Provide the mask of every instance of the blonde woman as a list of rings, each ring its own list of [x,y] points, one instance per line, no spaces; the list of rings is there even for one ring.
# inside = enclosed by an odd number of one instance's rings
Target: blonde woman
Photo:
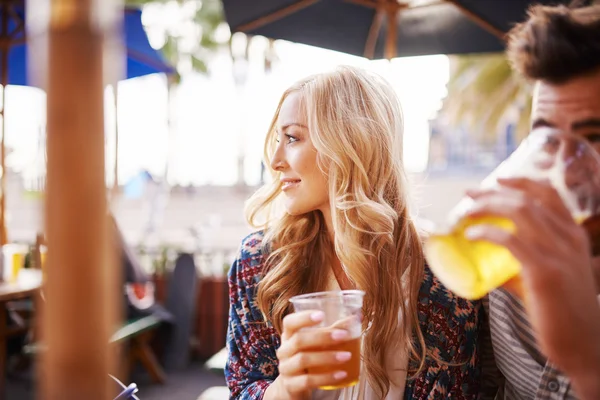
[[[310,77],[295,84],[283,94],[266,139],[265,156],[274,178],[250,199],[247,209],[249,220],[255,227],[257,218],[266,212],[269,217],[261,230],[244,239],[239,256],[229,272],[230,306],[226,376],[232,399],[303,399],[308,398],[339,399],[470,399],[478,397],[479,357],[477,350],[482,305],[457,298],[438,282],[424,264],[421,240],[408,211],[407,186],[402,159],[403,119],[398,99],[388,83],[376,75],[356,68],[342,67],[333,72]],[[358,385],[338,391],[318,391],[317,387],[332,384],[345,377],[343,370],[323,375],[308,374],[308,367],[338,364],[348,360],[349,353],[315,352],[307,349],[347,340],[339,331],[307,331],[300,328],[317,324],[323,316],[318,313],[291,313],[289,299],[297,294],[354,288],[366,291],[363,315],[362,377]],[[280,199],[285,209],[283,215],[268,214]]]

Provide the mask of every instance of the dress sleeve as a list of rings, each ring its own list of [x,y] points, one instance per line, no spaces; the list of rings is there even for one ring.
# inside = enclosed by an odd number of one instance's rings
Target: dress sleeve
[[[225,370],[225,377],[230,393],[230,399],[246,400],[251,399],[262,399],[266,390],[278,375],[278,361],[276,355],[276,349],[279,345],[278,335],[272,326],[263,320],[262,316],[255,302],[257,284],[259,280],[262,258],[259,254],[249,254],[247,242],[243,242],[239,257],[233,263],[228,275],[230,305],[227,340],[228,357]]]

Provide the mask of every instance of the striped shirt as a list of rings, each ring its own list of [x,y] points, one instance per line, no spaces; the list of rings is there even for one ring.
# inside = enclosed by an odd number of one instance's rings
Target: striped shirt
[[[532,327],[529,323],[524,306],[521,301],[504,289],[497,289],[489,294],[489,320],[493,350],[497,367],[504,377],[505,381],[503,388],[496,399],[501,400],[566,400],[577,399],[568,378],[563,374],[542,354],[538,348]]]

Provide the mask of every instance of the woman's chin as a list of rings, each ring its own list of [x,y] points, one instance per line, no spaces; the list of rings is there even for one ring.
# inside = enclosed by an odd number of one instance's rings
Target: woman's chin
[[[300,212],[295,209],[293,209],[287,208],[286,211],[288,215],[294,216],[298,216],[306,213],[304,212]]]
[[[306,209],[306,207],[300,207],[294,204],[287,204],[285,207],[287,214],[291,215],[292,216],[299,216],[307,213],[311,211],[311,210]]]

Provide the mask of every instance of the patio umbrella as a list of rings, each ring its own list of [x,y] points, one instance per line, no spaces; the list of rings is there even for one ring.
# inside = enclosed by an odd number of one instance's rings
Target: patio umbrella
[[[0,166],[2,170],[2,175],[0,179],[0,245],[5,244],[7,240],[5,214],[5,190],[6,186],[5,161],[5,120],[4,116],[5,90],[6,85],[18,85],[31,86],[28,77],[28,54],[25,24],[25,6],[23,0],[0,0],[0,84],[3,88],[2,93],[2,108],[0,112],[2,135],[0,143]],[[127,55],[126,66],[126,78],[132,78],[155,73],[173,73],[173,68],[167,64],[160,54],[151,47],[141,21],[141,10],[133,8],[126,8],[124,16],[124,43]]]
[[[533,3],[550,4],[568,4],[571,0],[252,0],[223,0],[225,14],[232,31],[237,31],[316,46],[373,59],[438,54],[458,54],[495,52],[502,51],[504,47],[503,37],[513,24],[525,18],[527,8]]]

